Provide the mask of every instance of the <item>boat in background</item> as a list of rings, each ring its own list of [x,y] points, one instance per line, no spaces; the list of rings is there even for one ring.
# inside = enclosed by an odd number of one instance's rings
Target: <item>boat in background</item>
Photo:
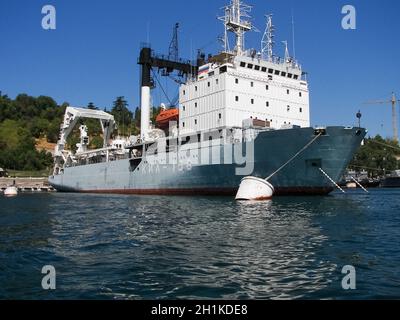
[[[386,176],[385,179],[382,180],[381,185],[382,188],[400,188],[400,170],[396,170],[391,174]]]

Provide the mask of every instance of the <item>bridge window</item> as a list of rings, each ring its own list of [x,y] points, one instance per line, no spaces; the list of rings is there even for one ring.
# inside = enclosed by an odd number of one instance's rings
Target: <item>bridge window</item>
[[[227,66],[224,66],[220,68],[220,74],[222,74],[226,72],[227,72]]]
[[[272,69],[268,69],[268,73],[273,74],[274,72],[274,70]]]
[[[290,80],[293,76],[293,74],[289,73],[288,74],[288,78],[290,78]]]
[[[280,71],[279,70],[275,70],[275,75],[280,75]]]
[[[282,71],[281,76],[286,77],[286,72],[283,72]]]
[[[297,80],[298,79],[298,75],[294,75],[294,79]]]
[[[248,64],[247,67],[249,69],[253,69],[253,64]]]
[[[267,72],[267,68],[266,67],[262,67],[261,70],[263,72]]]
[[[246,63],[245,62],[241,62],[240,65],[241,67],[245,67],[246,65]]]
[[[259,65],[255,65],[255,70],[258,71],[260,70],[260,66]]]

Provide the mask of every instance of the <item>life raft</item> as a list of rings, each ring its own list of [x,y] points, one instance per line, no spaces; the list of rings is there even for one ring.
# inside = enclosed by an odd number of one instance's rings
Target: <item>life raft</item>
[[[178,122],[179,120],[179,110],[177,109],[167,109],[169,110],[164,110],[157,116],[156,121],[157,127],[162,129],[170,127],[169,126],[170,122]]]

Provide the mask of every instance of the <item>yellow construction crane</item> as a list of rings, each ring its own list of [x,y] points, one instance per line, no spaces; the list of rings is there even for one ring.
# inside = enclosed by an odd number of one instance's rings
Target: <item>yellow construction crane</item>
[[[400,100],[397,100],[395,93],[392,93],[392,97],[391,100],[376,101],[372,101],[366,102],[363,104],[369,105],[386,104],[390,104],[391,102],[392,108],[392,116],[393,134],[393,139],[397,142],[399,142],[399,138],[398,125],[397,117],[396,106],[397,102],[400,102]]]

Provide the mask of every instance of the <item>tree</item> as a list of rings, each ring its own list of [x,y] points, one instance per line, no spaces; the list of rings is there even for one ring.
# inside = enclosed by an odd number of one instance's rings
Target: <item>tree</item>
[[[364,144],[359,150],[354,157],[351,163],[350,167],[359,170],[365,169],[369,174],[371,176],[378,176],[397,169],[399,168],[399,163],[397,160],[400,154],[400,149],[395,141],[388,139],[384,139],[379,135],[374,138],[366,138]]]
[[[87,107],[88,109],[93,110],[99,110],[99,108],[95,106],[93,102],[90,102]]]
[[[123,96],[119,97],[117,97],[113,104],[113,109],[112,107],[111,113],[114,117],[117,124],[118,125],[119,133],[123,135],[127,135],[129,132],[130,127],[132,123],[133,118],[133,114],[129,111],[127,102]]]

